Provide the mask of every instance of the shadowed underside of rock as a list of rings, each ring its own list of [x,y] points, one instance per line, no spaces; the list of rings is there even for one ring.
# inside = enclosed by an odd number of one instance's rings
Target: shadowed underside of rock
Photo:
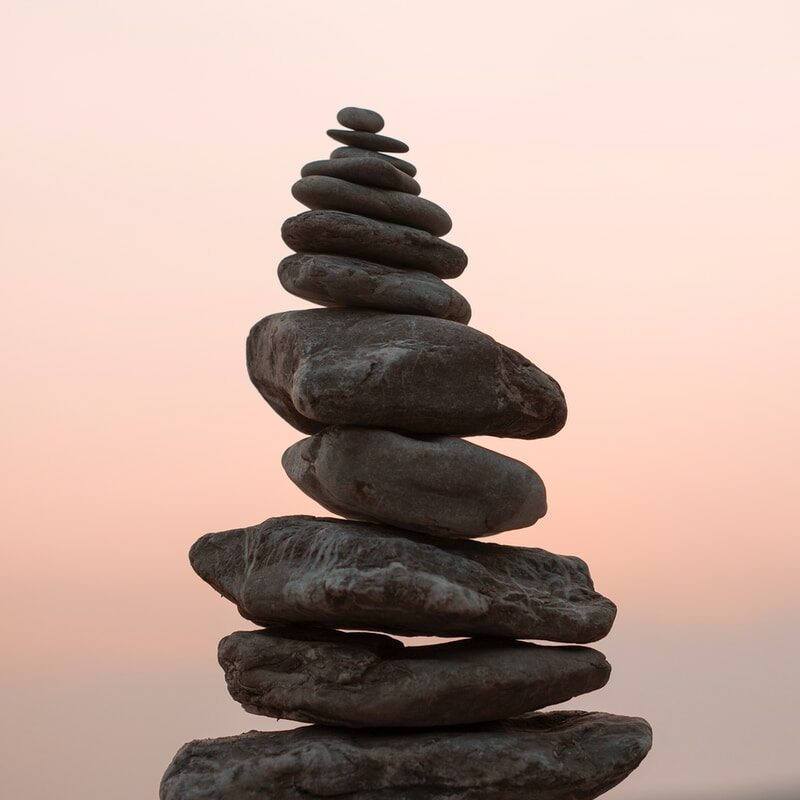
[[[463,272],[467,264],[467,257],[462,249],[423,230],[346,212],[331,210],[311,210],[289,218],[282,225],[281,234],[286,245],[297,252],[327,253],[357,257],[393,266],[427,271],[441,278],[456,278]]]
[[[397,429],[409,432],[465,436],[488,435],[529,439],[554,435],[566,421],[566,403],[558,383],[517,352],[495,342],[491,337],[465,325],[437,318],[351,309],[313,309],[272,314],[255,325],[248,336],[247,357],[250,379],[273,408],[294,427],[312,434],[331,424]]]
[[[426,536],[380,525],[303,516],[275,517],[253,527],[204,535],[190,548],[191,565],[202,578],[237,605],[242,616],[263,625],[291,623],[357,630],[375,630],[405,635],[462,636],[502,636],[583,644],[601,639],[610,630],[616,611],[614,604],[595,591],[586,564],[578,558],[555,555],[539,549]]]
[[[480,537],[531,525],[546,513],[545,487],[538,475],[524,463],[455,437],[414,437],[379,429],[331,427],[290,447],[281,459],[285,470],[295,484],[327,509],[348,518],[383,523],[409,530],[456,538]]]
[[[359,307],[405,314],[432,316],[467,324],[472,310],[465,298],[440,279],[430,273],[391,267],[350,257],[321,254],[293,254],[283,259],[278,266],[278,276],[283,287],[292,294],[321,305],[337,307]]]
[[[548,647],[501,639],[465,640],[434,645],[406,647],[399,641],[384,635],[291,628],[266,631],[237,632],[221,640],[218,655],[231,695],[252,713],[297,721],[357,727],[427,727],[481,722],[514,717],[602,687],[607,682],[611,667],[600,652],[586,647]]]
[[[427,731],[347,730],[315,726],[286,731],[265,733],[253,732],[227,738],[189,742],[178,752],[162,780],[160,800],[307,800],[311,798],[345,797],[349,800],[591,800],[619,783],[641,762],[651,746],[651,730],[644,720],[600,713],[555,712],[536,714],[524,719],[459,728]]]

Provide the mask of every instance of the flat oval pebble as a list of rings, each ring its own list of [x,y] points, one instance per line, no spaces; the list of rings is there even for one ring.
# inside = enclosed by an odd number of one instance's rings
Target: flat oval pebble
[[[418,182],[383,159],[365,157],[353,157],[351,158],[327,159],[310,162],[301,169],[301,176],[321,175],[338,178],[360,184],[399,191],[414,195],[419,195],[421,190]]]
[[[308,800],[312,798],[346,798],[350,800],[594,800],[629,775],[647,755],[652,743],[652,731],[645,720],[596,712],[564,711],[533,714],[525,718],[472,726],[416,731],[339,729],[313,725],[289,731],[244,733],[238,736],[193,741],[183,746],[167,769],[160,786],[160,800]]]
[[[432,316],[467,323],[471,315],[470,305],[464,297],[441,280],[428,272],[390,267],[350,257],[321,254],[294,254],[283,258],[278,267],[278,276],[283,287],[290,293],[322,306],[370,308],[398,313]]]
[[[374,111],[357,107],[346,107],[337,112],[337,121],[343,126],[355,130],[366,131],[375,133],[383,129],[384,125],[384,121],[381,115]]]
[[[455,437],[440,436],[414,437],[387,430],[333,426],[289,447],[283,455],[282,464],[291,480],[304,492],[327,509],[347,518],[383,523],[409,530],[456,538],[480,537],[532,525],[547,512],[545,487],[538,475],[524,463]]]
[[[390,155],[362,148],[345,146],[333,150],[330,155],[330,159],[351,158],[360,158],[369,157],[383,160],[391,164],[413,178],[417,172],[416,168],[412,163]]]
[[[394,153],[403,153],[408,152],[409,148],[407,144],[397,139],[376,133],[353,130],[346,130],[330,129],[326,132],[329,137],[342,144],[367,150]]]
[[[518,716],[603,687],[609,678],[611,668],[602,654],[590,648],[542,646],[512,640],[470,639],[439,644],[409,647],[388,636],[307,628],[289,628],[264,631],[241,631],[221,640],[217,654],[231,695],[250,713],[277,718],[347,727],[427,727],[475,723]]]
[[[356,257],[392,266],[423,270],[444,278],[457,278],[466,268],[468,258],[462,249],[422,230],[346,212],[330,210],[311,210],[289,218],[282,224],[281,235],[288,247],[297,252],[326,253]]]
[[[443,236],[452,229],[452,220],[445,210],[429,200],[403,192],[366,186],[333,177],[321,176],[310,176],[302,178],[292,186],[292,196],[310,209],[330,209],[358,214],[423,230],[435,236]]]
[[[392,429],[414,433],[466,436],[486,435],[530,439],[553,435],[566,423],[566,401],[557,382],[517,352],[502,345],[484,333],[450,320],[356,309],[313,309],[272,314],[255,325],[248,336],[247,361],[251,380],[270,405],[293,426],[306,433],[314,433],[329,425],[346,425]]]
[[[355,630],[374,630],[408,636],[488,636],[533,639],[583,644],[598,640],[610,631],[616,611],[614,604],[594,590],[587,566],[580,558],[555,555],[540,549],[427,536],[381,525],[303,516],[275,517],[250,528],[207,534],[192,545],[189,561],[197,574],[237,606],[241,615],[259,625],[300,624]]]

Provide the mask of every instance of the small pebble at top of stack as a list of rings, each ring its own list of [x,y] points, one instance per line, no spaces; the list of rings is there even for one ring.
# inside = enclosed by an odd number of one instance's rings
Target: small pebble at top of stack
[[[381,115],[374,111],[367,109],[355,107],[345,107],[338,112],[337,117],[337,121],[344,127],[359,131],[363,131],[375,133],[383,129],[384,125],[384,121]]]

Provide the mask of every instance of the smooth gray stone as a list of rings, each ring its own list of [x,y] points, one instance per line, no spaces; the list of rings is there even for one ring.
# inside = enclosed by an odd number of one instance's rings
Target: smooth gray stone
[[[197,574],[235,604],[242,616],[266,627],[277,624],[309,624],[354,630],[374,630],[410,636],[501,636],[584,644],[600,639],[610,631],[616,611],[614,604],[594,590],[587,566],[580,558],[555,555],[540,549],[433,537],[375,524],[301,516],[275,517],[253,527],[204,535],[190,549],[190,561]]]
[[[542,646],[504,639],[469,639],[433,645],[409,647],[385,635],[291,628],[279,630],[238,632],[222,639],[217,653],[230,693],[248,712],[283,719],[350,727],[429,727],[473,723],[514,717],[603,687],[609,679],[610,666],[602,654],[590,648]]]
[[[383,129],[384,125],[384,121],[381,115],[374,111],[357,107],[346,107],[337,112],[337,121],[346,128],[350,128],[354,130],[366,131],[375,133]]]
[[[303,491],[327,509],[347,518],[382,523],[409,530],[456,538],[475,538],[532,525],[547,512],[545,486],[538,475],[524,463],[455,437],[414,437],[387,430],[333,426],[289,447],[283,455],[282,464],[291,480]]]
[[[354,157],[346,158],[318,160],[306,164],[301,170],[301,176],[322,175],[350,181],[354,183],[405,192],[412,195],[419,195],[421,190],[417,181],[395,167],[385,160],[372,157]]]
[[[278,267],[279,280],[287,292],[324,306],[351,306],[381,310],[404,314],[426,315],[467,323],[471,315],[470,305],[464,297],[440,279],[427,272],[391,267],[349,257],[322,254],[294,254],[283,258]]]
[[[351,146],[373,151],[377,151],[393,153],[403,153],[408,152],[409,148],[407,144],[397,139],[376,133],[354,130],[347,130],[329,129],[326,134],[336,141],[347,146]]]
[[[292,196],[310,209],[330,209],[358,214],[423,230],[435,236],[443,236],[452,229],[452,220],[445,210],[429,200],[403,192],[366,186],[340,179],[326,176],[310,176],[302,178],[292,186]]]
[[[462,249],[424,231],[402,225],[372,219],[361,215],[331,210],[311,210],[289,218],[282,224],[281,235],[288,247],[297,252],[326,253],[357,257],[393,266],[424,270],[443,278],[456,278],[463,272],[467,264],[467,257]]]
[[[330,155],[330,159],[351,158],[360,158],[367,157],[381,159],[386,161],[413,178],[417,172],[416,166],[405,160],[386,154],[362,148],[344,146],[333,150]]]
[[[253,326],[247,341],[247,362],[251,380],[274,410],[300,431],[314,433],[331,424],[395,429],[415,433],[466,436],[486,435],[527,439],[551,436],[563,427],[567,414],[566,402],[557,382],[517,352],[502,345],[484,333],[452,321],[423,316],[395,314],[356,309],[313,309],[272,314]]]
[[[465,727],[416,731],[380,730],[348,730],[317,726],[274,732],[251,732],[232,737],[193,741],[183,746],[166,771],[160,787],[160,800],[303,800],[335,797],[350,800],[592,800],[625,779],[647,755],[652,743],[652,730],[644,719],[595,712],[563,711],[535,714],[525,718]]]

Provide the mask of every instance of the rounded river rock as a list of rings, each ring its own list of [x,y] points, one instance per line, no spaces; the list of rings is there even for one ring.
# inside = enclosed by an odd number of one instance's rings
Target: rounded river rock
[[[420,195],[420,185],[412,178],[383,159],[364,157],[354,157],[352,158],[326,159],[310,162],[301,169],[301,177],[319,175],[343,179],[354,183],[405,192],[414,195]]]
[[[457,322],[429,317],[353,309],[314,309],[273,314],[256,323],[247,339],[247,360],[250,377],[264,398],[288,422],[305,433],[315,433],[331,424],[397,429],[409,432],[465,436],[488,435],[529,439],[553,435],[566,423],[566,402],[557,382],[515,351],[501,345],[487,335]]]
[[[588,644],[608,634],[617,611],[613,603],[595,591],[587,566],[580,558],[556,555],[540,549],[433,537],[380,525],[303,516],[275,517],[250,528],[207,534],[192,545],[189,558],[196,573],[237,606],[241,616],[266,627],[278,624],[308,624],[355,630],[374,630],[410,636],[496,636]]]
[[[286,256],[278,265],[278,275],[283,288],[295,295],[320,305],[338,307],[360,307],[406,314],[432,316],[467,324],[471,315],[470,305],[462,295],[438,278],[427,272],[390,267],[350,257],[321,254],[302,254]]]
[[[327,133],[329,137],[342,144],[368,150],[395,153],[403,153],[408,152],[409,148],[407,144],[397,139],[376,133],[354,130],[347,130],[329,129]]]
[[[338,797],[354,800],[592,800],[622,781],[644,758],[652,744],[651,728],[643,719],[599,713],[564,711],[534,714],[521,719],[463,727],[417,731],[377,730],[346,730],[316,725],[278,732],[252,732],[233,737],[192,741],[180,749],[162,778],[160,800],[303,800]]]
[[[244,631],[229,635],[220,642],[218,654],[231,695],[249,712],[277,718],[347,727],[427,727],[483,722],[517,716],[603,687],[609,678],[611,668],[602,654],[590,648],[541,646],[512,640],[492,639],[469,639],[439,644],[409,647],[386,635],[291,628],[266,631]]]
[[[337,121],[345,127],[355,130],[366,131],[375,133],[383,129],[384,125],[384,121],[381,115],[372,110],[355,107],[346,107],[337,112]]]
[[[425,231],[403,225],[378,220],[356,214],[332,210],[311,210],[289,218],[282,224],[281,235],[288,247],[297,252],[327,253],[358,257],[392,266],[424,270],[443,278],[456,278],[463,272],[467,264],[467,257],[462,249]]]
[[[311,209],[329,209],[353,213],[426,231],[434,236],[443,236],[452,229],[452,220],[444,209],[430,201],[405,192],[370,187],[328,176],[308,176],[302,178],[293,185],[291,190],[294,198]]]
[[[291,481],[327,509],[348,518],[384,523],[409,530],[457,538],[480,537],[531,525],[546,513],[545,487],[538,475],[524,463],[455,437],[414,437],[386,430],[350,427],[331,427],[291,446],[283,455],[282,463]]]

